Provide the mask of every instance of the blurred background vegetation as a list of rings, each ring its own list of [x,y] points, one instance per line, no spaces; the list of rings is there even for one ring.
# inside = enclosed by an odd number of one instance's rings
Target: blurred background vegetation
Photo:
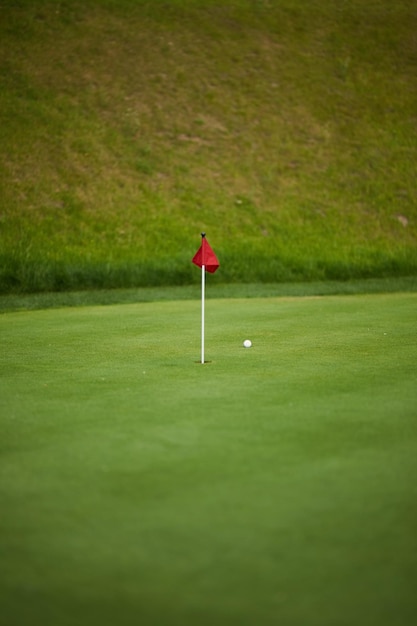
[[[198,270],[190,262],[204,230],[222,266],[211,280],[219,282],[273,282],[417,275],[417,139],[417,14],[412,0],[312,0],[308,3],[298,0],[1,0],[0,11],[0,293],[12,293],[101,288],[192,284],[199,281]]]

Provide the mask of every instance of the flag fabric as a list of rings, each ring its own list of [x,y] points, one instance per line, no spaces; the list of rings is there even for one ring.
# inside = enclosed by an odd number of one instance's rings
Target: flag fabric
[[[219,262],[214,252],[205,237],[205,233],[202,233],[202,242],[200,247],[194,256],[192,262],[199,267],[205,266],[206,271],[213,273],[217,270],[219,266]]]

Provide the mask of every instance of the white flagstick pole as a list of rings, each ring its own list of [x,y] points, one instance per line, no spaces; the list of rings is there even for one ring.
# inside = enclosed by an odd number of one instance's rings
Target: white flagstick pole
[[[202,265],[202,299],[201,320],[202,324],[201,331],[201,363],[204,364],[204,338],[205,316],[205,265]]]

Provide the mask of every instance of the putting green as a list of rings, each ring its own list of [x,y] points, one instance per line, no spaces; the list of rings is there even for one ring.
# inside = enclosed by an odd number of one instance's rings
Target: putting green
[[[265,626],[408,625],[416,621],[417,545],[417,352],[416,329],[417,293],[364,296],[206,300],[206,365],[200,364],[200,302],[179,301],[10,313],[0,315],[0,451],[0,581],[1,623],[8,626],[207,625]],[[253,348],[242,348],[245,338],[252,339]]]

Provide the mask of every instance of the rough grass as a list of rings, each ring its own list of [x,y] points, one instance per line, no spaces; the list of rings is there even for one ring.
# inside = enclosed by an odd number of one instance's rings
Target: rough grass
[[[222,3],[193,0],[148,2],[141,0],[62,2],[22,0],[2,3],[0,34],[0,233],[1,253],[0,288],[2,292],[193,283],[195,274],[189,260],[199,243],[199,232],[205,229],[223,264],[218,281],[281,281],[406,275],[417,272],[417,247],[415,107],[416,97],[416,14],[408,0],[337,3],[325,0],[305,4],[299,0],[269,1],[231,0]]]
[[[300,297],[309,296],[405,293],[417,292],[417,277],[411,277],[341,281],[300,282],[292,283],[213,283],[210,276],[205,293],[206,299],[221,298],[243,298]],[[90,290],[28,294],[9,294],[0,296],[0,313],[16,311],[56,308],[138,303],[177,300],[201,300],[201,285],[159,287],[146,287],[126,289]]]

